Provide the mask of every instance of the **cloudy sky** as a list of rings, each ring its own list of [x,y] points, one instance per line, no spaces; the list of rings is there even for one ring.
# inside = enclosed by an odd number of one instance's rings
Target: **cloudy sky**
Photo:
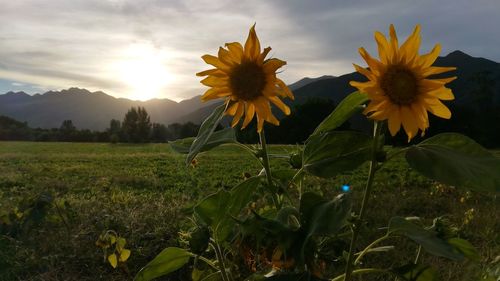
[[[22,90],[31,94],[77,86],[95,91],[100,90],[115,96],[142,100],[154,97],[180,100],[203,93],[203,87],[194,73],[207,69],[200,56],[207,53],[214,54],[224,42],[244,41],[252,24],[257,23],[257,33],[263,46],[272,46],[271,56],[288,61],[288,65],[280,75],[287,83],[292,83],[303,77],[315,77],[323,75],[340,75],[353,71],[352,62],[364,65],[356,51],[362,45],[375,55],[374,31],[378,30],[387,34],[389,24],[394,23],[400,39],[405,39],[417,23],[422,25],[422,52],[428,52],[437,41],[442,44],[444,54],[459,49],[471,55],[500,61],[500,0],[423,0],[419,1],[393,0],[301,0],[254,0],[250,1],[210,0],[142,0],[0,0],[0,93]]]

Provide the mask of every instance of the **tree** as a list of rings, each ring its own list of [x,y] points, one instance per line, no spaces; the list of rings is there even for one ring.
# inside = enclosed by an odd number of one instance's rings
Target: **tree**
[[[152,125],[151,136],[151,141],[156,142],[165,142],[170,138],[168,129],[167,128],[165,125],[157,123],[153,123]]]
[[[76,127],[73,125],[72,120],[64,120],[61,125],[59,130],[61,135],[60,140],[65,141],[72,141],[72,139],[76,131]]]
[[[108,129],[109,137],[109,141],[113,143],[115,143],[119,142],[122,138],[122,132],[121,123],[119,120],[113,119],[110,122],[110,126]]]
[[[122,123],[122,131],[125,137],[128,142],[140,143],[148,141],[151,128],[150,118],[145,108],[141,107],[136,108],[132,107],[126,114]]]

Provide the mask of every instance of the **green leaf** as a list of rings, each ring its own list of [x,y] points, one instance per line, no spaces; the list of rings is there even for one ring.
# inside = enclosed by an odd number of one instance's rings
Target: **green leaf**
[[[255,192],[258,186],[261,182],[262,177],[258,176],[254,176],[247,179],[239,184],[231,190],[229,200],[225,202],[226,214],[219,222],[216,228],[218,238],[222,241],[226,239],[230,235],[231,231],[234,226],[236,222],[233,218],[238,216],[241,211],[250,201],[254,192]]]
[[[420,264],[409,264],[392,270],[395,274],[402,278],[405,281],[439,281],[440,279],[438,272],[434,269],[432,267]]]
[[[433,255],[447,258],[452,260],[459,261],[464,260],[464,255],[446,241],[438,237],[436,232],[422,227],[413,223],[408,219],[401,217],[394,217],[390,219],[388,232],[389,234],[396,233],[402,234],[420,245],[428,252]]]
[[[350,94],[339,103],[331,114],[322,121],[315,130],[312,135],[316,135],[325,132],[333,130],[342,125],[346,121],[354,114],[362,110],[363,108],[361,105],[365,103],[369,100],[367,94],[357,91]]]
[[[303,156],[303,168],[308,172],[319,177],[328,178],[332,177],[342,172],[355,169],[366,161],[370,159],[371,155],[372,142],[372,138],[362,133],[347,131],[332,131],[324,134],[312,136],[305,145]]]
[[[190,257],[194,256],[193,254],[181,248],[174,247],[170,247],[165,249],[144,267],[141,269],[134,279],[136,281],[148,281],[161,276],[169,274],[179,269],[183,266],[189,261]]]
[[[229,143],[233,143],[237,142],[235,132],[233,128],[226,128],[221,130],[213,132],[207,141],[200,150],[199,153],[210,150],[220,145]],[[193,143],[196,138],[192,137],[181,139],[169,142],[169,144],[174,151],[181,154],[188,154]]]
[[[195,213],[204,221],[204,223],[212,227],[216,235],[216,240],[221,241],[225,240],[231,232],[235,222],[232,217],[238,216],[241,210],[249,203],[252,195],[261,181],[261,176],[255,176],[247,179],[235,187],[229,192],[222,190],[205,198],[198,204],[194,208]]]
[[[452,238],[448,240],[449,244],[459,251],[466,257],[471,260],[477,262],[479,262],[481,258],[479,254],[473,245],[468,241],[463,239],[457,238]]]
[[[300,208],[301,220],[304,227],[307,230],[308,236],[317,235],[331,235],[337,233],[346,223],[348,217],[349,217],[351,209],[351,199],[349,194],[341,194],[337,196],[332,200],[327,200],[312,192],[305,192],[301,198]]]
[[[410,147],[406,153],[406,159],[410,166],[417,171],[427,177],[449,185],[465,187],[478,190],[487,191],[500,191],[500,159],[497,158],[471,139],[465,136],[454,133],[445,133],[437,135],[426,140],[415,146]]]
[[[188,242],[189,242],[189,246],[191,251],[196,254],[202,254],[208,247],[210,238],[210,234],[207,226],[198,226],[191,234],[191,236]]]
[[[206,225],[211,226],[214,230],[218,223],[226,213],[226,207],[230,196],[229,192],[223,190],[219,190],[219,191],[206,197],[194,207],[194,212]]]
[[[305,237],[301,244],[300,261],[304,261],[304,255],[308,244],[311,237],[317,235],[332,235],[338,233],[339,230],[346,225],[347,218],[350,216],[351,204],[351,197],[347,194],[340,194],[332,200],[327,200],[315,193],[311,192],[307,192],[302,195],[300,205],[300,217],[302,225],[301,227],[305,233]]]
[[[195,137],[188,137],[190,138],[179,139],[172,141],[169,142],[170,147],[176,152],[182,154],[188,154],[191,146],[193,142],[195,139]]]
[[[205,119],[200,128],[198,134],[196,138],[191,145],[189,153],[186,160],[188,166],[191,162],[207,143],[214,131],[219,122],[222,118],[224,114],[226,108],[226,104],[222,104],[215,109],[210,116]]]

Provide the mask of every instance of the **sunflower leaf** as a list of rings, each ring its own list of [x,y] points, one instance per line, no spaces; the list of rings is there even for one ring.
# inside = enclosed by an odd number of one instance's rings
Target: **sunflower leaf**
[[[315,130],[312,135],[316,135],[325,132],[330,131],[342,125],[346,121],[354,114],[362,109],[361,105],[368,101],[368,96],[364,93],[357,91],[350,94],[339,103],[331,114],[324,119],[318,126]]]
[[[444,133],[432,137],[415,146],[410,147],[406,153],[406,159],[411,167],[426,177],[436,180],[449,185],[465,187],[477,190],[488,191],[500,191],[500,160],[494,156],[481,146],[471,139],[463,135],[455,133]]]
[[[333,177],[339,173],[355,169],[366,161],[370,159],[372,147],[372,138],[367,135],[361,133],[346,131],[331,131],[310,137],[305,146],[303,154],[303,169],[307,172],[316,176],[326,178]]]
[[[189,165],[192,161],[201,151],[205,151],[213,148],[221,144],[226,143],[235,142],[236,140],[235,135],[233,129],[220,130],[218,134],[214,133],[215,129],[224,115],[226,104],[222,104],[215,109],[210,116],[205,119],[200,128],[197,136],[192,143],[188,154],[186,160],[186,165]]]
[[[159,254],[151,261],[139,271],[139,273],[135,276],[134,281],[148,281],[158,277],[166,275],[171,273],[179,269],[183,266],[188,263],[190,257],[194,256],[194,254],[181,248],[173,247],[168,247]]]
[[[464,259],[464,255],[451,244],[445,240],[438,237],[437,232],[429,229],[426,229],[418,225],[413,223],[410,219],[401,217],[392,217],[389,223],[388,233],[391,234],[395,233],[404,235],[422,246],[430,254],[447,258],[451,260],[460,261]]]
[[[397,275],[405,281],[436,281],[440,280],[438,272],[433,268],[429,266],[420,264],[415,264],[411,263],[391,270],[393,273]]]
[[[229,192],[224,190],[220,190],[216,193],[208,196],[194,207],[194,212],[203,223],[211,227],[214,232],[214,238],[218,241],[224,241],[231,233],[232,229],[236,223],[233,217],[237,217],[242,209],[249,203],[254,193],[261,181],[261,177],[259,176],[249,178],[236,186]]]

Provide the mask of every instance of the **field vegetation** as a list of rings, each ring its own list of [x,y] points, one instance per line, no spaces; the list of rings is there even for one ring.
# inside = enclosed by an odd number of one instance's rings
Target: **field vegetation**
[[[179,234],[189,226],[189,212],[194,203],[219,189],[229,189],[246,177],[260,173],[260,164],[238,147],[224,146],[200,155],[191,167],[185,168],[185,156],[172,151],[168,144],[47,143],[18,142],[0,142],[0,280],[131,280],[137,272],[167,246],[182,246],[185,242]],[[374,186],[373,200],[366,218],[371,225],[367,227],[360,244],[364,246],[385,231],[376,227],[384,227],[391,216],[416,216],[426,219],[444,215],[457,233],[476,247],[480,255],[480,263],[465,262],[461,263],[449,262],[424,254],[423,259],[439,268],[443,280],[475,280],[481,274],[498,268],[500,252],[500,205],[496,194],[470,192],[426,179],[410,169],[403,159],[391,162],[378,173]],[[303,191],[313,190],[331,198],[342,192],[341,186],[349,183],[355,201],[359,204],[368,166],[363,166],[354,172],[338,176],[330,180],[309,177]],[[100,235],[111,229],[126,240],[126,248],[132,250],[129,259],[116,269],[111,266],[96,243]],[[369,262],[373,263],[413,259],[416,252],[415,244],[410,243]],[[189,280],[190,270],[182,270],[160,280]],[[298,146],[271,146],[271,153],[294,152]],[[287,159],[271,159],[273,168],[291,168]]]

